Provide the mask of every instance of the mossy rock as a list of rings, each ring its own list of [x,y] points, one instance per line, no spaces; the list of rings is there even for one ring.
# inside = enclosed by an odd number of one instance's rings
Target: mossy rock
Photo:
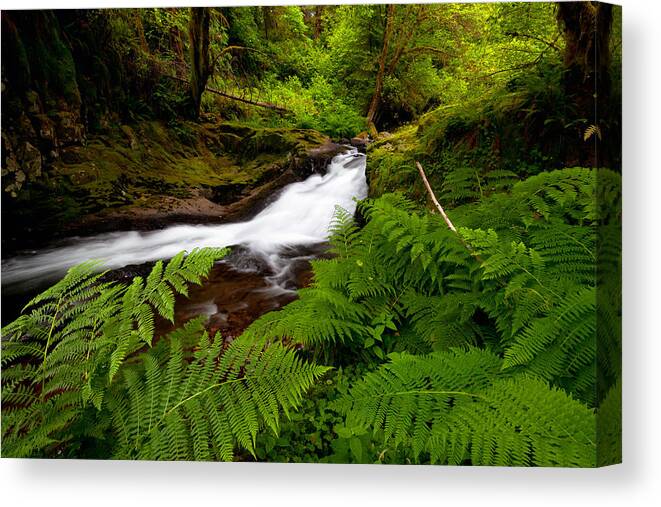
[[[157,121],[145,121],[129,125],[116,125],[90,137],[85,145],[64,146],[60,156],[46,168],[46,174],[19,200],[12,200],[2,209],[12,215],[21,207],[21,222],[39,225],[40,217],[31,210],[48,210],[50,230],[54,233],[88,216],[115,209],[125,210],[162,207],[160,201],[206,196],[215,204],[226,205],[239,200],[265,185],[273,191],[280,187],[269,185],[277,180],[282,185],[307,175],[301,168],[306,160],[320,158],[315,150],[328,149],[329,138],[314,131],[295,129],[276,129],[256,128],[238,124],[179,122],[176,127]],[[286,178],[281,178],[286,170],[292,173]],[[32,202],[34,197],[40,200],[39,206]],[[182,128],[189,133],[185,136],[180,135]],[[64,202],[67,209],[61,209]]]
[[[379,139],[368,146],[367,151],[367,176],[370,197],[376,197],[388,192],[403,191],[411,197],[418,198],[424,188],[418,188],[418,178],[415,160],[421,158],[424,154],[418,135],[418,124],[411,124],[397,130],[389,136]]]

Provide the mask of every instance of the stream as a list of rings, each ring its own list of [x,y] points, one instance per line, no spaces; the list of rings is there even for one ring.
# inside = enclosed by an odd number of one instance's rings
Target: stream
[[[196,315],[208,315],[208,326],[212,331],[219,330],[227,337],[237,336],[251,321],[266,312],[281,306],[296,298],[296,289],[306,284],[310,277],[310,260],[324,255],[329,227],[337,205],[353,214],[357,199],[366,198],[365,156],[353,148],[333,158],[324,175],[314,174],[303,181],[287,185],[271,203],[251,219],[243,222],[216,225],[176,225],[157,231],[119,231],[88,237],[68,238],[52,248],[28,252],[1,261],[1,275],[3,298],[3,312],[14,313],[5,303],[5,298],[26,300],[25,295],[41,290],[63,276],[69,267],[90,259],[102,260],[104,269],[123,271],[132,266],[137,266],[136,274],[143,274],[139,268],[160,259],[169,259],[179,252],[199,247],[234,247],[228,257],[217,263],[203,285],[190,287],[189,298],[178,298],[174,325],[179,325]]]

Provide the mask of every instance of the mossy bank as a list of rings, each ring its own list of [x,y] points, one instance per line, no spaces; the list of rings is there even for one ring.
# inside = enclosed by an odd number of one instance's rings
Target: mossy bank
[[[255,128],[207,117],[198,122],[181,121],[171,125],[157,120],[113,126],[80,142],[60,149],[56,159],[40,167],[39,174],[27,180],[14,197],[5,192],[3,204],[3,248],[10,250],[28,247],[69,235],[82,235],[118,229],[155,229],[174,222],[202,223],[240,220],[264,207],[283,186],[306,177],[316,171],[323,172],[329,160],[344,148],[314,130]]]

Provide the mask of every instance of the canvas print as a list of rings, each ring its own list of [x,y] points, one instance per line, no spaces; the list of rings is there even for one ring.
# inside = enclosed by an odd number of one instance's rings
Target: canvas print
[[[225,461],[543,467],[595,467],[621,462],[621,7],[599,2],[382,4],[2,11],[2,458]]]

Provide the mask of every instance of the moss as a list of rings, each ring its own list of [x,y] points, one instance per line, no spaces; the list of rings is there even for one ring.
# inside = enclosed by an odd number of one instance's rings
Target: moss
[[[26,35],[21,39],[29,61],[30,75],[40,89],[41,95],[55,102],[61,95],[72,109],[76,109],[80,104],[80,96],[76,79],[76,72],[75,63],[69,47],[62,38],[59,23],[53,11],[41,11],[28,14],[21,12],[16,13],[16,20],[21,32]]]
[[[46,238],[59,235],[63,229],[83,223],[89,215],[103,216],[117,212],[129,216],[138,209],[170,210],[174,199],[197,198],[204,196],[218,204],[230,204],[258,188],[280,178],[286,170],[293,170],[292,179],[302,160],[314,155],[312,149],[327,144],[328,138],[314,131],[254,128],[235,124],[185,122],[179,127],[187,129],[191,135],[182,136],[165,123],[156,121],[145,121],[129,125],[118,124],[107,128],[103,133],[90,136],[86,144],[64,147],[60,157],[47,167],[43,176],[28,185],[22,195],[3,204],[3,225],[8,224],[2,243],[16,249],[23,239],[22,230],[40,231],[36,236]],[[247,140],[251,140],[249,158],[243,150]],[[237,142],[227,143],[228,136],[236,136]]]
[[[103,134],[92,137],[85,147],[77,146],[64,150],[62,157],[54,163],[49,172],[52,184],[64,189],[72,187],[83,197],[79,199],[85,212],[93,212],[109,207],[137,205],[143,206],[160,196],[188,197],[193,189],[213,189],[218,201],[229,202],[242,190],[265,182],[289,165],[293,157],[306,155],[307,151],[328,141],[326,137],[313,131],[299,130],[253,128],[235,124],[223,124],[183,122],[181,126],[190,133],[182,139],[181,134],[162,122],[146,121],[131,125],[117,125]],[[238,141],[228,142],[228,136]]]
[[[256,128],[234,123],[226,123],[223,128],[223,137],[229,149],[236,149],[242,160],[248,160],[253,159],[261,154],[280,154],[293,153],[300,156],[304,155],[308,150],[327,141],[327,137],[317,131],[306,129],[262,128]],[[237,146],[237,137],[240,141]]]
[[[440,192],[448,173],[469,168],[482,175],[495,170],[512,172],[522,178],[566,165],[565,149],[567,132],[557,129],[562,122],[553,120],[554,112],[549,110],[532,91],[523,89],[510,92],[500,92],[488,97],[480,97],[473,102],[442,106],[424,115],[415,123],[402,127],[392,135],[378,140],[368,148],[368,176],[370,196],[376,197],[384,193],[398,190],[417,200],[425,200],[425,192],[414,164],[416,159],[422,162],[431,185]]]
[[[367,152],[368,160],[367,164],[369,189],[370,196],[378,196],[386,193],[404,189],[412,197],[418,197],[424,189],[418,186],[417,170],[415,166],[415,161],[422,153],[422,147],[418,134],[418,124],[411,124],[401,128],[391,135],[385,136],[370,145]]]

